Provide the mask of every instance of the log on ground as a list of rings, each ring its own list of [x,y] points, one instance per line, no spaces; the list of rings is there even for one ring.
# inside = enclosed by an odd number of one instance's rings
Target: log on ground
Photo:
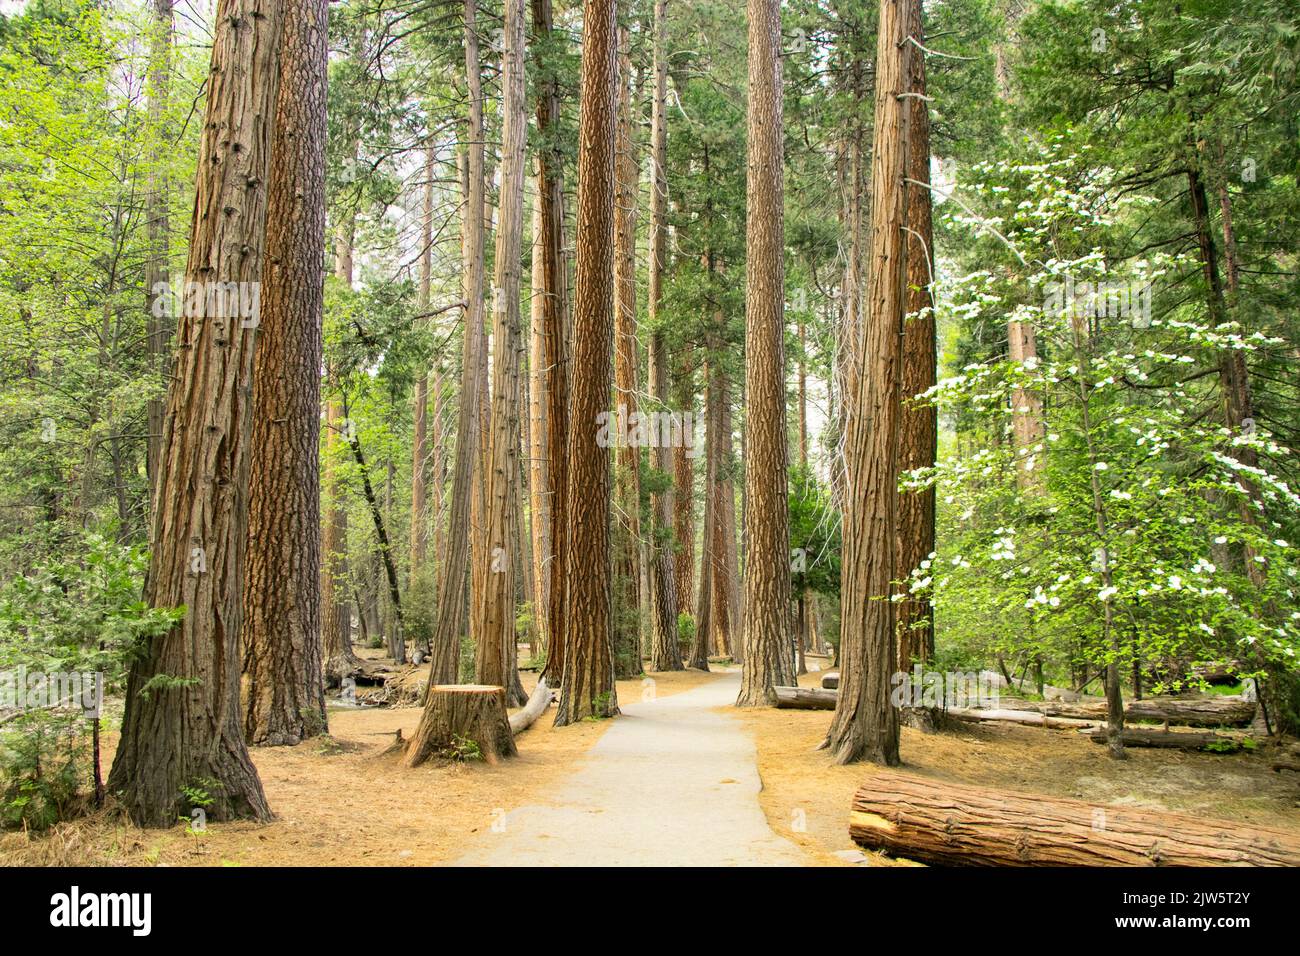
[[[1243,745],[1240,739],[1231,736],[1208,733],[1184,733],[1126,728],[1122,733],[1122,741],[1125,746],[1191,750],[1208,750],[1213,752],[1228,753],[1241,749]],[[1091,733],[1090,738],[1097,743],[1106,743],[1108,735],[1104,727]]]
[[[1237,697],[1219,697],[1215,698],[1153,698],[1126,702],[1124,711],[1126,719],[1165,722],[1176,725],[1203,727],[1244,727],[1249,725],[1256,711],[1256,703]],[[1071,703],[1058,702],[1017,705],[1053,716],[1083,719],[1106,719],[1107,709],[1105,702]]]
[[[778,686],[774,688],[777,698],[776,706],[780,709],[799,709],[834,710],[838,696],[836,691],[811,688],[789,687]]]
[[[509,717],[509,723],[510,729],[515,736],[528,729],[548,707],[552,700],[553,694],[545,679],[539,679],[535,689],[522,709]]]
[[[1099,724],[1099,720],[1086,720],[1051,716],[1032,710],[979,709],[953,708],[946,711],[949,716],[958,720],[969,722],[991,721],[996,722],[1008,722],[1054,729],[1094,728]]]
[[[849,833],[858,845],[934,865],[972,866],[1300,866],[1300,837],[1287,832],[1180,814],[975,787],[895,772],[877,772],[854,794]]]

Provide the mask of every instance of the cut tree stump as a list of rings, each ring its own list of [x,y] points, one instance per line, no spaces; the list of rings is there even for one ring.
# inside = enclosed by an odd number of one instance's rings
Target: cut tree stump
[[[1210,733],[1174,733],[1166,731],[1146,730],[1125,728],[1121,735],[1124,746],[1193,750],[1210,750],[1223,753],[1234,752],[1242,748],[1241,740],[1229,736]],[[1105,727],[1090,733],[1090,739],[1097,743],[1105,744],[1107,740]]]
[[[821,680],[821,686],[823,689],[834,690],[838,689],[840,676],[838,672],[833,671],[825,674]]]
[[[431,757],[465,758],[470,742],[488,763],[495,763],[501,758],[517,756],[517,751],[507,714],[504,687],[468,684],[464,685],[435,685],[430,687],[421,721],[406,748],[406,765],[416,767]]]
[[[1179,814],[983,788],[898,773],[877,772],[854,794],[849,833],[858,845],[934,865],[973,866],[1300,866],[1300,837],[1287,832]]]

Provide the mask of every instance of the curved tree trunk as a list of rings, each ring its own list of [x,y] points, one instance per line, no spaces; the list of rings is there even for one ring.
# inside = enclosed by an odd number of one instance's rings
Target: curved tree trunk
[[[789,645],[790,567],[787,492],[788,481],[783,311],[784,287],[781,25],[780,0],[749,0],[749,75],[747,193],[746,384],[748,440],[745,479],[744,660],[741,689],[736,703],[741,706],[774,705],[774,685],[794,682]]]
[[[249,743],[261,745],[292,745],[327,731],[323,688],[320,592],[319,412],[322,347],[326,112],[327,0],[286,0],[275,139],[268,191],[266,256],[253,390],[256,409],[252,431],[247,558],[243,600],[247,705],[244,730]]]
[[[150,639],[130,668],[122,733],[109,784],[137,826],[170,827],[189,806],[183,787],[204,787],[212,801],[206,811],[212,819],[270,819],[270,811],[243,738],[239,697],[241,606],[247,526],[248,456],[252,419],[250,407],[255,335],[244,316],[184,316],[179,323],[176,369],[168,394],[166,423],[159,451],[151,556],[143,599],[154,608],[186,608],[185,617],[169,631]],[[186,282],[261,283],[269,162],[273,142],[283,10],[278,0],[222,0],[218,7],[200,148]]]
[[[611,642],[610,492],[611,483],[609,453],[595,441],[599,414],[608,407],[613,339],[613,257],[615,178],[616,95],[615,0],[584,0],[576,252],[576,272],[571,420],[567,444],[567,501],[584,505],[567,509],[565,600],[564,660],[555,725],[562,726],[590,716],[612,716],[618,713]]]

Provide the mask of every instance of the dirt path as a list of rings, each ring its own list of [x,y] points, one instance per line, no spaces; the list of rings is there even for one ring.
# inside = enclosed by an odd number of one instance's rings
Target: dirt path
[[[458,864],[545,866],[586,865],[804,865],[810,861],[796,845],[772,833],[757,800],[761,787],[754,746],[737,718],[713,710],[733,703],[739,687],[739,672],[724,673],[704,686],[668,697],[638,702],[620,702],[622,713],[586,756],[576,771],[557,785],[549,802],[502,811],[494,827],[482,832]]]

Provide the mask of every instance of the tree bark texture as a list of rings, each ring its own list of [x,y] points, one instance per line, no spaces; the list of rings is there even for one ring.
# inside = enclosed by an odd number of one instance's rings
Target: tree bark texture
[[[137,826],[170,827],[190,803],[182,788],[203,788],[212,800],[206,811],[211,819],[270,819],[270,811],[243,738],[239,692],[243,587],[255,331],[239,316],[181,316],[177,334],[177,358],[167,401],[166,425],[160,447],[151,533],[152,547],[144,599],[153,608],[186,608],[185,617],[169,631],[150,639],[130,668],[122,732],[109,783]],[[186,282],[261,282],[269,165],[274,136],[283,7],[277,0],[222,0],[218,7],[200,148]]]
[[[783,310],[784,298],[783,161],[781,34],[780,0],[748,0],[749,56],[746,264],[746,350],[747,456],[745,472],[744,664],[738,706],[774,705],[774,685],[794,682],[789,651],[790,566],[787,493],[788,477]]]
[[[320,568],[320,374],[322,351],[327,52],[327,0],[286,0],[275,138],[268,185],[266,252],[253,390],[255,413],[252,430],[247,557],[243,595],[246,690],[245,735],[250,744],[291,745],[327,731],[322,664]]]
[[[596,442],[598,415],[607,408],[612,377],[613,315],[614,305],[613,264],[617,71],[614,0],[584,0],[576,246],[576,267],[570,428],[567,440],[567,501],[583,506],[566,508],[564,629],[562,634],[564,662],[555,724],[560,727],[590,716],[612,716],[618,713],[611,641],[610,454]]]

